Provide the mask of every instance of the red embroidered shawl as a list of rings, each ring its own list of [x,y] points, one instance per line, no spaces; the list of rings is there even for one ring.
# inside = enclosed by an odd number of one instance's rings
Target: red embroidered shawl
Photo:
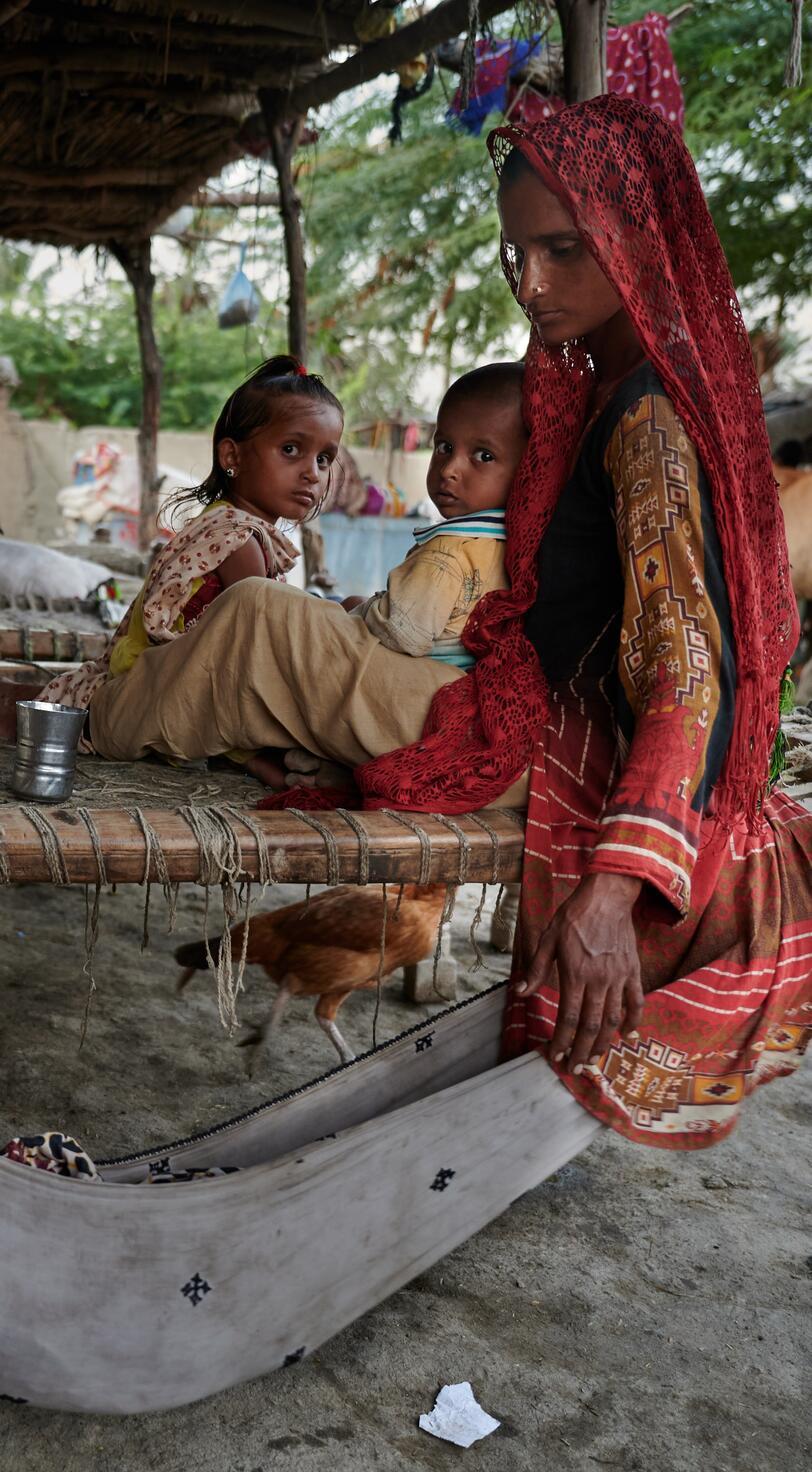
[[[742,810],[754,818],[766,788],[770,754],[777,728],[779,684],[797,636],[797,618],[757,376],[734,287],[689,154],[675,129],[636,101],[603,96],[568,108],[533,128],[507,126],[494,130],[488,141],[497,170],[516,147],[572,216],[588,247],[620,298],[700,457],[709,482],[723,555],[737,654],[737,691],[734,729],[715,801],[723,821]],[[462,641],[478,658],[474,672],[437,692],[420,742],[367,763],[356,775],[367,805],[459,813],[491,802],[527,768],[548,707],[546,683],[533,648],[523,634],[523,617],[537,594],[537,550],[551,518],[585,419],[591,376],[590,362],[578,343],[548,351],[532,333],[525,382],[525,415],[532,435],[507,506],[507,567],[512,589],[485,596],[469,619]],[[503,268],[515,291],[513,264],[503,248]]]

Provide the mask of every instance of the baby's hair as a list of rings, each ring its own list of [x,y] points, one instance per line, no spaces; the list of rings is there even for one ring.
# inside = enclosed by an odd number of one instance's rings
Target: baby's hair
[[[458,398],[471,397],[480,398],[484,401],[503,400],[513,396],[520,413],[521,409],[524,362],[501,362],[483,365],[468,372],[451,384],[443,398],[443,404]]]
[[[327,404],[344,417],[343,406],[318,375],[309,373],[295,357],[288,355],[277,355],[266,360],[248,376],[226,401],[215,424],[212,440],[212,469],[200,485],[180,492],[171,500],[172,514],[183,504],[196,501],[205,506],[228,496],[232,483],[219,463],[218,450],[222,440],[229,438],[238,443],[245,442],[274,421],[274,400],[295,396]]]

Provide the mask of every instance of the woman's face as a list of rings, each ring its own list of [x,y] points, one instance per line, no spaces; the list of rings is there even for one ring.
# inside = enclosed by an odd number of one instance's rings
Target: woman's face
[[[554,194],[548,190],[529,166],[520,168],[511,180],[499,186],[498,205],[504,241],[514,256],[517,278],[517,301],[525,309],[544,342],[551,347],[593,333],[622,310],[621,301],[588,250],[568,212]]]

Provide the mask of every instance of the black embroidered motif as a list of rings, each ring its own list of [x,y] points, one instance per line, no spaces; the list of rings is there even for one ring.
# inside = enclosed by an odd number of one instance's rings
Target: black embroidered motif
[[[444,1191],[457,1172],[451,1169],[441,1169],[437,1174],[429,1189],[436,1191]]]
[[[415,1041],[415,1051],[419,1053],[431,1048],[433,1043],[434,1034],[433,1032],[423,1036]]]
[[[289,1367],[300,1362],[305,1353],[306,1346],[302,1346],[293,1352],[288,1354],[283,1361],[283,1368]]]
[[[172,1176],[172,1171],[169,1159],[166,1157],[156,1162],[151,1162],[149,1168],[153,1175],[162,1175]]]
[[[186,1296],[193,1305],[197,1305],[205,1295],[211,1291],[211,1286],[205,1281],[196,1272],[192,1279],[180,1290],[184,1296]]]

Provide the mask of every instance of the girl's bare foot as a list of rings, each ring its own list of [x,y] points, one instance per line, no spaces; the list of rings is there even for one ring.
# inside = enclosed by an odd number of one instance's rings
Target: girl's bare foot
[[[282,764],[271,756],[258,752],[245,763],[245,770],[269,788],[276,791],[284,790],[286,785],[286,773]]]

